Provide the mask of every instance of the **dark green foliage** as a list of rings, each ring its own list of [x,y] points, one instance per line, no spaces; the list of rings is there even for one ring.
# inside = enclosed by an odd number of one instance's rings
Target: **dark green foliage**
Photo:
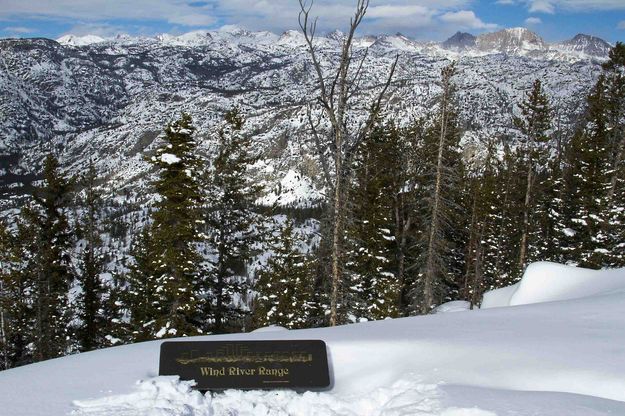
[[[208,177],[207,208],[208,243],[214,249],[210,262],[209,278],[204,284],[204,290],[208,297],[203,316],[208,317],[207,329],[212,332],[228,332],[240,330],[243,326],[248,312],[244,306],[249,297],[249,286],[247,280],[247,268],[260,241],[262,232],[258,214],[253,211],[255,201],[259,198],[262,189],[260,185],[253,183],[249,174],[250,169],[259,157],[254,151],[251,138],[242,134],[243,118],[236,108],[226,113],[225,124],[219,132],[217,154]]]
[[[152,214],[152,223],[142,235],[135,248],[135,263],[128,278],[129,284],[128,290],[132,332],[139,339],[192,335],[198,333],[197,317],[201,302],[197,288],[203,277],[202,260],[196,246],[203,238],[200,232],[201,220],[200,206],[203,200],[200,179],[203,165],[195,153],[196,143],[193,137],[194,129],[190,116],[184,113],[179,120],[167,126],[164,144],[157,151],[151,162],[159,169],[159,176],[154,185],[154,189],[160,197]]]
[[[21,264],[25,259],[21,254],[19,240],[7,230],[4,224],[0,222],[0,359],[0,369],[5,369],[29,363],[33,360],[32,351],[28,346],[33,337],[34,317],[34,311],[32,307],[32,280],[28,281],[21,271]],[[24,233],[21,237],[27,237]]]
[[[101,197],[96,189],[97,173],[92,163],[82,180],[83,190],[83,195],[81,199],[81,205],[84,211],[81,220],[82,239],[84,244],[79,263],[79,274],[78,278],[82,291],[77,299],[82,326],[78,330],[78,339],[81,351],[89,351],[97,348],[105,344],[103,329],[106,324],[106,319],[103,308],[104,298],[104,288],[100,279],[104,264],[104,257],[102,251],[102,241],[101,237],[102,229],[100,225],[102,205]]]
[[[347,237],[349,245],[346,268],[349,274],[349,301],[347,307],[347,314],[355,319],[378,320],[399,315],[400,292],[401,285],[398,277],[395,205],[404,184],[402,180],[402,167],[398,163],[402,158],[400,146],[401,139],[400,132],[392,122],[378,123],[360,147],[354,159],[354,180],[350,190],[351,212],[351,220],[347,227]]]
[[[521,172],[525,175],[524,196],[522,206],[518,268],[516,274],[520,275],[528,259],[528,251],[532,252],[532,245],[536,245],[536,241],[531,241],[530,236],[535,235],[532,229],[538,222],[533,218],[535,214],[536,202],[540,199],[540,195],[546,175],[538,170],[547,165],[549,154],[548,143],[549,139],[548,132],[551,128],[551,109],[548,97],[543,90],[541,81],[537,79],[523,101],[519,105],[522,116],[514,118],[514,123],[521,133],[521,145],[519,150],[523,166]]]
[[[18,325],[24,332],[16,335],[23,339],[15,342],[19,346],[15,363],[23,363],[31,358],[37,361],[58,357],[67,353],[69,345],[71,312],[68,297],[70,285],[74,278],[71,266],[70,251],[72,247],[72,237],[66,214],[71,203],[71,183],[61,175],[57,159],[50,155],[44,160],[43,185],[35,190],[34,203],[22,210],[22,219],[19,224],[16,245],[17,260],[19,265],[16,271],[11,273],[7,285],[19,306],[16,313]],[[26,331],[23,326],[29,327]]]
[[[258,275],[254,286],[256,293],[252,323],[255,328],[272,325],[276,325],[291,329],[305,328],[311,326],[311,316],[316,309],[313,295],[315,262],[314,257],[309,254],[302,252],[294,233],[294,226],[292,220],[288,220],[281,227],[278,235],[273,237],[271,243],[273,253],[266,266]]]

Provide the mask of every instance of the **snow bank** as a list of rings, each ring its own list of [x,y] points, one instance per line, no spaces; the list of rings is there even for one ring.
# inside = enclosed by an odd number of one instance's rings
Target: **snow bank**
[[[537,262],[528,266],[520,282],[512,286],[485,293],[481,308],[487,308],[518,305],[575,299],[625,290],[625,269],[601,270],[592,270],[546,262]]]
[[[446,303],[445,303],[438,306],[432,311],[434,314],[447,313],[464,312],[470,310],[471,306],[470,302],[466,301],[451,301]]]
[[[193,382],[181,381],[177,377],[160,377],[150,380],[138,382],[133,393],[107,397],[95,400],[75,401],[74,405],[78,409],[71,414],[99,416],[161,416],[176,415],[211,416],[210,397],[205,397],[197,391],[192,390]]]
[[[562,301],[472,311],[468,313],[449,313],[349,325],[333,328],[268,332],[201,337],[197,340],[321,339],[327,343],[333,387],[329,392],[300,394],[290,391],[228,391],[207,397],[191,391],[189,385],[170,378],[157,378],[160,341],[148,342],[85,353],[0,372],[0,414],[14,416],[90,415],[95,416],[192,415],[350,416],[354,415],[503,416],[574,416],[625,415],[625,293],[620,286],[622,271],[592,272],[543,264],[528,269],[529,283],[543,275],[542,279],[521,290],[522,282],[510,299],[518,295],[518,301],[538,300],[540,294],[549,293],[549,301],[567,296],[579,296],[582,290],[592,290],[593,296]],[[543,283],[544,290],[532,291],[533,287]],[[137,385],[136,380],[147,380]]]
[[[307,392],[302,394],[287,390],[269,391],[251,391],[229,390],[221,394],[203,396],[199,393],[190,390],[189,383],[179,383],[176,379],[161,377],[138,383],[135,393],[88,401],[75,401],[72,415],[77,416],[179,416],[287,416],[291,415],[312,416],[371,416],[385,414],[396,416],[497,416],[493,413],[475,408],[445,407],[441,401],[442,392],[437,385],[422,383],[418,377],[410,375],[387,386],[370,392],[342,396],[326,393]]]

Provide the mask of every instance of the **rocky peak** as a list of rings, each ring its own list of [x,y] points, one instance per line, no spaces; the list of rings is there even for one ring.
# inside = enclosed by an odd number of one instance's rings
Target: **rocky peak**
[[[458,50],[462,50],[469,49],[475,47],[476,43],[476,37],[469,33],[459,31],[442,43],[442,47],[446,49]]]
[[[544,51],[549,49],[541,37],[526,28],[511,28],[491,33],[482,34],[477,37],[476,44],[481,51],[490,52],[494,51],[510,55],[524,55],[536,51]]]

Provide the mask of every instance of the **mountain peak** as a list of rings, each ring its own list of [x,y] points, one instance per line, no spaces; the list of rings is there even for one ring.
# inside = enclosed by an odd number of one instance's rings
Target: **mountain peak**
[[[612,46],[604,40],[598,37],[590,35],[579,33],[572,38],[554,45],[554,48],[561,51],[566,52],[603,58],[607,57]]]
[[[465,50],[474,47],[476,43],[476,37],[470,33],[462,32],[458,31],[453,35],[441,44],[443,48],[448,49]]]
[[[476,44],[479,49],[486,52],[495,51],[507,54],[518,54],[523,55],[535,51],[545,51],[549,48],[540,36],[526,28],[518,27],[501,30],[496,32],[478,35]]]
[[[89,35],[79,36],[71,34],[67,34],[55,40],[60,44],[68,46],[84,46],[105,41],[106,39],[96,35]]]

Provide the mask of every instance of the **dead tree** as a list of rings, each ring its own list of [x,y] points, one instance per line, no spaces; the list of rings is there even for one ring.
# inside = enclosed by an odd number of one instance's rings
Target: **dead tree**
[[[421,271],[423,282],[423,296],[420,309],[423,314],[429,313],[435,304],[435,291],[438,281],[446,271],[444,255],[445,247],[445,236],[448,226],[447,213],[450,209],[449,205],[448,182],[452,180],[445,166],[446,162],[446,154],[449,153],[450,141],[449,137],[451,128],[452,102],[455,88],[452,79],[456,72],[455,64],[453,63],[441,70],[442,82],[442,92],[439,113],[438,147],[434,175],[434,185],[429,208],[429,221],[426,225],[424,263]]]
[[[331,254],[331,280],[329,325],[334,326],[339,323],[338,310],[342,274],[343,244],[347,205],[345,187],[350,174],[351,158],[356,148],[369,133],[381,109],[383,99],[390,85],[399,57],[395,58],[386,81],[370,106],[370,112],[367,120],[354,130],[349,129],[347,124],[351,108],[352,99],[360,86],[363,65],[367,55],[366,51],[355,67],[354,58],[353,43],[355,32],[365,16],[370,0],[358,0],[355,13],[350,22],[349,30],[344,38],[338,65],[327,79],[324,74],[319,56],[314,45],[317,26],[317,18],[311,20],[310,13],[314,1],[300,0],[299,24],[304,36],[313,65],[319,94],[316,100],[331,128],[327,134],[321,133],[320,122],[314,121],[310,104],[308,110],[308,120],[321,162],[327,187],[331,192],[332,198],[330,202],[332,235]],[[326,144],[330,145],[330,156],[325,151]],[[332,167],[329,158],[333,163]]]

